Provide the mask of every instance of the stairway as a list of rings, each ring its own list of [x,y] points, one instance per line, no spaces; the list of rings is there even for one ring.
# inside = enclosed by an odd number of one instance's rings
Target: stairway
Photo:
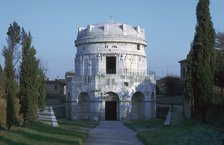
[[[38,121],[40,121],[40,122],[48,124],[53,126],[54,127],[58,127],[58,123],[56,118],[52,107],[50,106],[46,106],[44,111],[40,112],[38,111],[37,113],[38,117]]]

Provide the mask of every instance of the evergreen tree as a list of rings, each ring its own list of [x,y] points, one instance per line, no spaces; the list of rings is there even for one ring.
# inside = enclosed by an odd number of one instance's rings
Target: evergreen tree
[[[28,35],[22,28],[22,61],[20,69],[20,100],[21,106],[20,113],[22,113],[23,114],[24,124],[29,123],[35,122],[36,121],[38,100],[37,101],[37,97],[38,93],[37,94],[38,86],[38,63],[35,56],[36,52],[35,48],[32,45],[31,47],[32,39],[30,32]]]
[[[10,24],[10,28],[9,26],[7,34],[9,37],[9,39],[11,46],[10,48],[12,52],[14,48],[15,50],[15,46],[20,42],[20,26],[15,22],[12,23],[14,24]]]
[[[16,52],[16,48],[20,41],[20,27],[15,21],[12,25],[11,23],[7,33],[8,37],[7,36],[8,47],[5,46],[3,50],[3,55],[5,58],[5,66],[4,70],[5,82],[5,93],[7,104],[6,115],[7,113],[6,120],[6,125],[9,130],[13,124],[14,126],[15,120],[15,115],[14,104],[15,102],[16,88],[15,73],[13,61],[14,57],[14,53]]]
[[[5,77],[5,89],[7,105],[6,114],[7,112],[6,120],[6,124],[8,129],[10,129],[13,124],[14,126],[15,118],[14,101],[14,100],[16,93],[16,88],[15,75],[13,63],[13,56],[11,52],[8,48],[5,47],[3,51],[3,54],[5,58],[5,67],[4,71]]]
[[[7,36],[8,34],[8,41],[7,39],[9,46],[9,48],[13,56],[13,61],[14,67],[19,60],[20,58],[20,52],[18,48],[19,47],[20,39],[20,29],[21,29],[19,25],[15,22],[14,22],[11,24],[10,25],[8,29]]]
[[[193,83],[192,78],[192,66],[191,68],[192,64],[192,53],[193,53],[191,49],[187,57],[187,79],[185,85],[186,89],[186,93],[185,93],[188,100],[190,101],[191,105],[191,118],[194,118],[194,103],[193,90],[192,81]]]
[[[0,64],[0,98],[4,96],[4,79],[2,67]]]
[[[209,10],[209,0],[199,0],[199,2],[197,6],[197,13],[196,11],[197,19],[196,31],[191,49],[188,56],[188,79],[187,88],[191,90],[192,95],[193,99],[194,113],[197,113],[202,121],[206,121],[207,108],[208,108],[212,98],[213,94],[214,75],[215,67],[214,47],[215,43],[215,34],[212,23]]]
[[[38,76],[38,109],[39,107],[40,111],[43,111],[45,107],[46,103],[45,104],[46,90],[45,79],[45,75],[42,69],[39,69]]]
[[[0,65],[0,72],[1,76],[3,73],[2,70],[3,72],[1,64]]]

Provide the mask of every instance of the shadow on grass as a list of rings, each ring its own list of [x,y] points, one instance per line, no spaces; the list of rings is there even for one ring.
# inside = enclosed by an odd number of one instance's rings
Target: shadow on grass
[[[141,131],[145,130],[154,129],[160,127],[164,126],[163,125],[163,120],[159,119],[153,119],[151,120],[141,120],[128,122],[124,122],[124,125],[131,129],[135,131]]]
[[[31,139],[32,140],[34,140],[38,142],[40,141],[41,143],[42,141],[46,144],[52,144],[57,143],[66,144],[70,144],[74,145],[75,144],[79,145],[79,142],[75,141],[70,141],[66,138],[64,139],[60,139],[56,137],[58,136],[52,137],[50,137],[46,135],[41,135],[37,133],[33,133],[21,130],[15,132],[21,135]],[[63,135],[62,133],[61,135]]]
[[[161,126],[161,127],[156,128],[153,130],[146,130],[138,132],[137,135],[146,145],[150,144],[151,145],[189,145],[193,144],[198,145],[221,145],[222,143],[222,134],[219,133],[217,129],[210,126],[206,124],[203,124],[195,122],[189,120],[179,124],[166,127]],[[142,122],[138,123],[142,125]]]
[[[4,144],[3,143],[7,145],[29,145],[29,144],[18,142],[13,141],[9,139],[5,138],[2,136],[0,136],[0,144]]]
[[[88,133],[86,133],[70,130],[66,130],[59,127],[60,128],[55,128],[48,125],[47,125],[40,123],[36,123],[34,127],[30,126],[29,128],[33,128],[32,129],[37,131],[38,132],[46,133],[51,134],[60,135],[64,135],[72,137],[78,137],[84,140],[85,139],[88,137]]]

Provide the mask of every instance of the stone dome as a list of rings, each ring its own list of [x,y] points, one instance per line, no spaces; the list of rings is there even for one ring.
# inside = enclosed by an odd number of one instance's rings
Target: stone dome
[[[138,26],[134,27],[129,25],[115,22],[106,22],[108,23],[103,23],[91,25],[89,25],[85,28],[82,27],[78,28],[78,33],[77,38],[75,42],[76,47],[77,46],[81,44],[90,43],[110,42],[125,42],[142,44],[146,46],[145,35],[144,29],[142,29]]]

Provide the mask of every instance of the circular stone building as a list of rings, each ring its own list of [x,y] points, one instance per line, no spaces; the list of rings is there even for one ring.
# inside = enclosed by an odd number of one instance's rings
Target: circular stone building
[[[145,51],[147,44],[144,30],[138,26],[134,27],[126,24],[111,22],[93,25],[89,25],[85,28],[79,28],[77,38],[75,44],[77,51],[75,58],[75,72],[73,77],[67,77],[66,118],[74,119],[97,120],[126,120],[145,119],[156,118],[156,99],[155,74],[147,72],[147,59]]]

